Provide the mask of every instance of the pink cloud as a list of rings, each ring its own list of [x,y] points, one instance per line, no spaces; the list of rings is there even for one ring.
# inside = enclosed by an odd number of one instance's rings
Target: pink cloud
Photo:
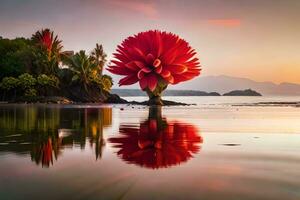
[[[208,23],[212,25],[220,26],[229,27],[236,27],[241,25],[241,20],[239,19],[211,19],[207,20]]]
[[[141,1],[127,0],[113,0],[109,2],[115,6],[116,6],[120,7],[129,11],[137,12],[141,14],[143,14],[149,18],[153,19],[157,19],[158,17],[158,12],[154,4],[150,2]]]

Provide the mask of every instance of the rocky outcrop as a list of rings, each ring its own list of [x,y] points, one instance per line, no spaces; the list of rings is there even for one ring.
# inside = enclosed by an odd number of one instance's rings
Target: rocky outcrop
[[[109,94],[108,98],[106,99],[105,103],[119,104],[123,104],[140,105],[146,105],[146,106],[150,105],[149,101],[138,102],[136,101],[128,101],[120,97],[119,95],[115,94]],[[191,105],[192,104],[188,104],[180,102],[176,102],[172,101],[162,100],[163,105],[166,106],[174,106],[178,105],[183,106]]]
[[[67,88],[65,88],[61,91],[63,91],[63,95],[61,96],[64,96],[69,99],[75,102],[82,103],[104,103],[108,97],[109,95],[109,93],[101,90],[100,88],[95,85],[96,86],[88,86],[90,87],[86,90],[85,88],[78,84],[75,84],[70,86]]]

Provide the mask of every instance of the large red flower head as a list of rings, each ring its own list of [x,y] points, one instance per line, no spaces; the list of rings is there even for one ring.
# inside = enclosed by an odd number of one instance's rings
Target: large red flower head
[[[177,121],[169,122],[165,119],[159,120],[151,119],[140,123],[139,127],[128,125],[121,125],[119,130],[121,135],[121,137],[110,138],[109,140],[118,150],[117,154],[125,161],[131,164],[135,164],[139,166],[153,169],[166,168],[188,161],[195,154],[200,150],[200,146],[204,139],[199,134],[198,130],[195,126]]]
[[[126,76],[119,81],[119,85],[130,85],[139,82],[141,89],[144,90],[149,89],[150,91],[154,91],[158,84],[177,84],[177,83],[189,80],[200,74],[200,64],[198,58],[195,58],[196,51],[191,48],[187,42],[175,34],[154,30],[156,31],[148,31],[139,33],[124,40],[121,45],[118,46],[117,51],[114,55],[115,59],[111,61],[113,63],[108,68],[109,71],[115,74]]]

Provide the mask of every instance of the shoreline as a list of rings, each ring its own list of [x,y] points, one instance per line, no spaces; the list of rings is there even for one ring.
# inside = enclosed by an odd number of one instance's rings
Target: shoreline
[[[69,98],[59,96],[45,97],[38,97],[36,101],[0,101],[0,105],[20,105],[24,104],[28,105],[32,104],[33,105],[49,104],[58,105],[78,105],[87,104],[108,105],[119,105],[117,104],[124,105],[134,105],[151,106],[148,101],[144,101],[140,102],[136,101],[128,101],[124,99],[118,95],[114,94],[110,94],[108,98],[104,101],[94,102],[86,102],[74,101],[67,99]],[[162,106],[185,106],[196,105],[195,103],[191,104],[184,103],[182,102],[178,102],[166,100],[162,100],[163,104]]]

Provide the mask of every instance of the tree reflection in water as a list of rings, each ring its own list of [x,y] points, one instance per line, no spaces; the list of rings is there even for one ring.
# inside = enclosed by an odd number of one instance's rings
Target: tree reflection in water
[[[95,149],[95,153],[96,159],[101,158],[103,147],[105,143],[103,136],[103,129],[106,127],[111,125],[112,119],[112,109],[107,107],[101,108],[76,108],[52,107],[27,106],[23,107],[19,106],[14,106],[10,107],[0,107],[0,127],[1,131],[0,136],[0,152],[12,152],[18,154],[30,154],[31,158],[35,163],[44,167],[52,166],[54,161],[58,159],[66,147],[76,148],[79,147],[82,149],[86,147],[86,142],[88,142],[91,147]]]
[[[161,107],[149,107],[149,116],[147,120],[141,122],[138,126],[123,124],[120,125],[119,131],[121,135],[120,137],[110,138],[108,141],[112,143],[114,147],[118,149],[117,154],[126,162],[143,167],[155,169],[162,168],[166,168],[186,162],[196,154],[200,149],[203,139],[199,134],[199,132],[197,128],[191,124],[184,123],[180,121],[169,121],[161,115]]]

